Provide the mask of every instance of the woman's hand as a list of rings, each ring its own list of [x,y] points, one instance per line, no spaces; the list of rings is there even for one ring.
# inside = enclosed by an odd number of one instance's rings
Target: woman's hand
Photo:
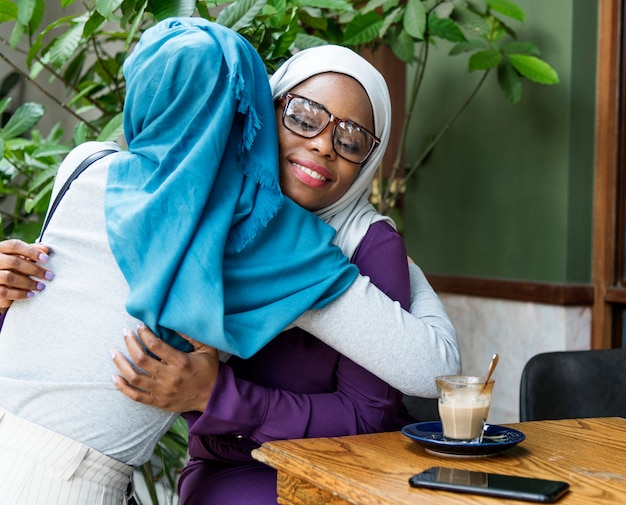
[[[8,308],[13,301],[32,297],[35,293],[44,289],[45,285],[41,280],[50,280],[54,277],[53,273],[39,264],[48,261],[49,248],[42,244],[28,244],[18,239],[8,239],[0,242],[0,312]]]
[[[146,348],[161,360],[155,358],[147,353],[141,343],[132,332],[126,331],[124,338],[130,355],[136,367],[123,355],[116,351],[111,351],[113,360],[121,374],[112,377],[117,388],[128,397],[138,402],[175,412],[204,411],[212,393],[219,371],[219,360],[217,350],[194,341],[185,336],[181,335],[193,345],[194,350],[189,353],[179,351],[158,338],[143,325],[138,328],[138,334]]]

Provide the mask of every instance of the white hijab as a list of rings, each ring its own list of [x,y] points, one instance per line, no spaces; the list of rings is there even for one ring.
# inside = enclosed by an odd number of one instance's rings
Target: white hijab
[[[280,66],[270,79],[270,84],[274,99],[311,77],[320,73],[333,72],[347,75],[358,81],[366,91],[372,105],[376,135],[381,141],[368,160],[362,167],[358,176],[345,194],[338,201],[314,213],[337,230],[334,241],[343,251],[346,256],[351,257],[372,223],[383,220],[389,222],[395,229],[395,224],[391,218],[379,214],[369,202],[372,180],[381,162],[388,144],[391,125],[391,102],[387,85],[382,75],[366,60],[351,50],[341,46],[327,45],[303,50],[297,53]]]

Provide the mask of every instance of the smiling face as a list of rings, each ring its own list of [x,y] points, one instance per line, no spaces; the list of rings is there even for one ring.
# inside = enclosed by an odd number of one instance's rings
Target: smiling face
[[[337,154],[333,147],[333,125],[332,121],[320,134],[312,138],[304,138],[288,130],[282,123],[283,106],[278,106],[276,110],[278,126],[280,183],[284,194],[306,209],[312,211],[327,207],[344,195],[358,175],[361,165],[348,161]],[[370,131],[374,132],[373,113],[369,99],[363,87],[354,79],[346,75],[335,73],[323,73],[309,78],[290,90],[293,93],[305,97],[322,105],[335,117],[357,123]]]

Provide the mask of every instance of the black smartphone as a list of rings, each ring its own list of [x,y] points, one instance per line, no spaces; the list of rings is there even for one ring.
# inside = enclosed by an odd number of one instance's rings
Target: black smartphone
[[[543,502],[555,502],[569,490],[569,484],[565,482],[550,480],[489,473],[442,467],[432,467],[410,478],[408,483],[413,487],[420,487],[501,497],[528,501]]]

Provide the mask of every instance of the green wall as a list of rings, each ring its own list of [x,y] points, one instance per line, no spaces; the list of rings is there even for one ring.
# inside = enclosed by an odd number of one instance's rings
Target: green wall
[[[427,273],[561,283],[588,283],[591,279],[592,217],[597,9],[597,2],[590,0],[516,0],[526,13],[526,23],[517,26],[518,38],[535,42],[542,49],[542,57],[558,71],[561,83],[554,86],[543,86],[525,82],[522,100],[516,106],[507,101],[498,89],[494,72],[477,97],[446,134],[427,163],[410,183],[405,200],[405,236],[409,253]],[[414,117],[408,156],[415,159],[426,140],[437,132],[478,81],[478,74],[466,74],[467,56],[447,57],[448,46],[441,45],[434,52]]]

